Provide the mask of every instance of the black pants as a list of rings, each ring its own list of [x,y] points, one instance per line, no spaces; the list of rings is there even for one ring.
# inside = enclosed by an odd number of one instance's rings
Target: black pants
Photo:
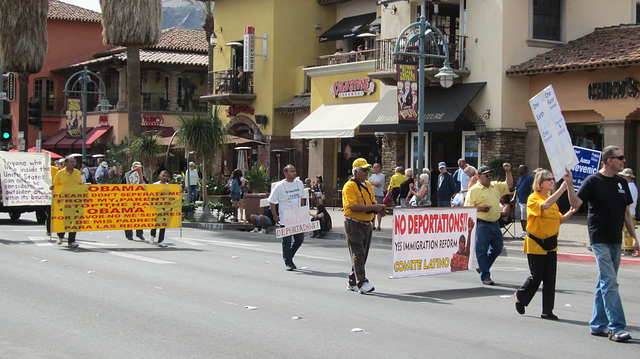
[[[68,243],[70,244],[75,242],[75,240],[77,232],[69,232],[68,239]],[[66,233],[62,232],[57,234],[59,238],[63,238],[65,234]]]
[[[132,239],[133,237],[133,231],[131,230],[125,230],[125,237],[128,239]],[[139,237],[143,236],[143,230],[136,230],[136,236]]]
[[[157,242],[161,244],[164,240],[166,228],[162,228],[159,230],[159,234]],[[156,235],[157,231],[154,227],[152,230],[151,228],[150,235],[153,237],[157,236]]]
[[[520,289],[516,293],[518,299],[523,305],[528,306],[542,282],[543,283],[542,292],[542,314],[551,314],[554,308],[555,296],[555,291],[557,264],[557,251],[550,251],[545,255],[527,254],[528,261],[531,274],[526,280]]]

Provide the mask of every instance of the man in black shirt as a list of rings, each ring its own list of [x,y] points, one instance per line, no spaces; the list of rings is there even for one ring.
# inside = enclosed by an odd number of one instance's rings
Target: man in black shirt
[[[633,239],[634,249],[638,249],[638,242],[629,208],[632,199],[628,185],[625,179],[616,175],[624,168],[625,158],[622,150],[616,146],[608,146],[603,149],[601,159],[603,166],[600,171],[586,178],[579,190],[574,202],[578,208],[584,202],[588,202],[588,225],[590,244],[598,265],[599,273],[595,296],[593,314],[590,324],[591,334],[597,336],[608,336],[610,340],[621,342],[631,339],[630,334],[624,330],[626,326],[626,322],[621,300],[618,289],[617,274],[621,258],[621,231],[624,224]]]

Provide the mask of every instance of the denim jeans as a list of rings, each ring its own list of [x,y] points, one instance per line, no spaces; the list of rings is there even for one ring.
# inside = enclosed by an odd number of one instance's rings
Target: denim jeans
[[[618,288],[617,275],[621,259],[621,244],[612,244],[596,243],[591,245],[594,254],[596,259],[599,271],[598,281],[596,287],[592,319],[589,324],[592,332],[607,332],[607,329],[617,332],[624,330],[626,325],[626,321]]]
[[[451,202],[450,200],[444,201],[440,201],[439,199],[438,203],[438,207],[451,207]]]
[[[195,202],[197,199],[198,194],[197,191],[198,186],[197,184],[195,185],[190,185],[189,188],[189,203],[195,203]]]
[[[287,236],[282,238],[282,245],[283,259],[286,264],[291,264],[293,258],[303,242],[305,233],[299,233],[291,236]]]
[[[477,226],[475,248],[478,265],[481,271],[481,280],[490,279],[490,269],[497,257],[501,254],[503,247],[503,236],[498,223],[490,224],[479,220]]]

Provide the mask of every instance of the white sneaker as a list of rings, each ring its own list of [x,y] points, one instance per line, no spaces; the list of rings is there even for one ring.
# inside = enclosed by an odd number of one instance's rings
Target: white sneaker
[[[167,244],[165,242],[161,242],[157,244],[159,245],[157,246],[162,247],[167,247]]]
[[[57,245],[61,245],[63,242],[63,238],[58,237],[57,241]]]
[[[359,290],[357,286],[358,285],[352,285],[354,286],[348,285],[349,286],[345,289],[348,291],[358,292]]]
[[[523,232],[516,238],[519,239],[525,239],[526,235],[526,234],[527,233]]]
[[[77,248],[79,246],[78,243],[74,242],[70,243],[68,245],[69,248]]]
[[[151,244],[154,244],[156,238],[154,237],[156,236],[151,236],[149,240],[150,245]]]
[[[359,288],[359,292],[362,294],[373,292],[376,289],[370,284],[371,283],[367,281]]]
[[[257,227],[255,228],[249,232],[253,233],[258,233],[259,231],[259,230]]]
[[[267,234],[266,229],[263,229],[258,232],[262,234]]]

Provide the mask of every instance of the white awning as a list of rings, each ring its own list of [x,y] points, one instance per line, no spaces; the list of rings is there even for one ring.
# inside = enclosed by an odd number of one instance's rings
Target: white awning
[[[291,130],[291,139],[310,138],[353,138],[355,134],[355,128],[359,126],[365,118],[372,110],[376,106],[377,102],[368,102],[364,103],[343,104],[335,105],[322,105]]]

